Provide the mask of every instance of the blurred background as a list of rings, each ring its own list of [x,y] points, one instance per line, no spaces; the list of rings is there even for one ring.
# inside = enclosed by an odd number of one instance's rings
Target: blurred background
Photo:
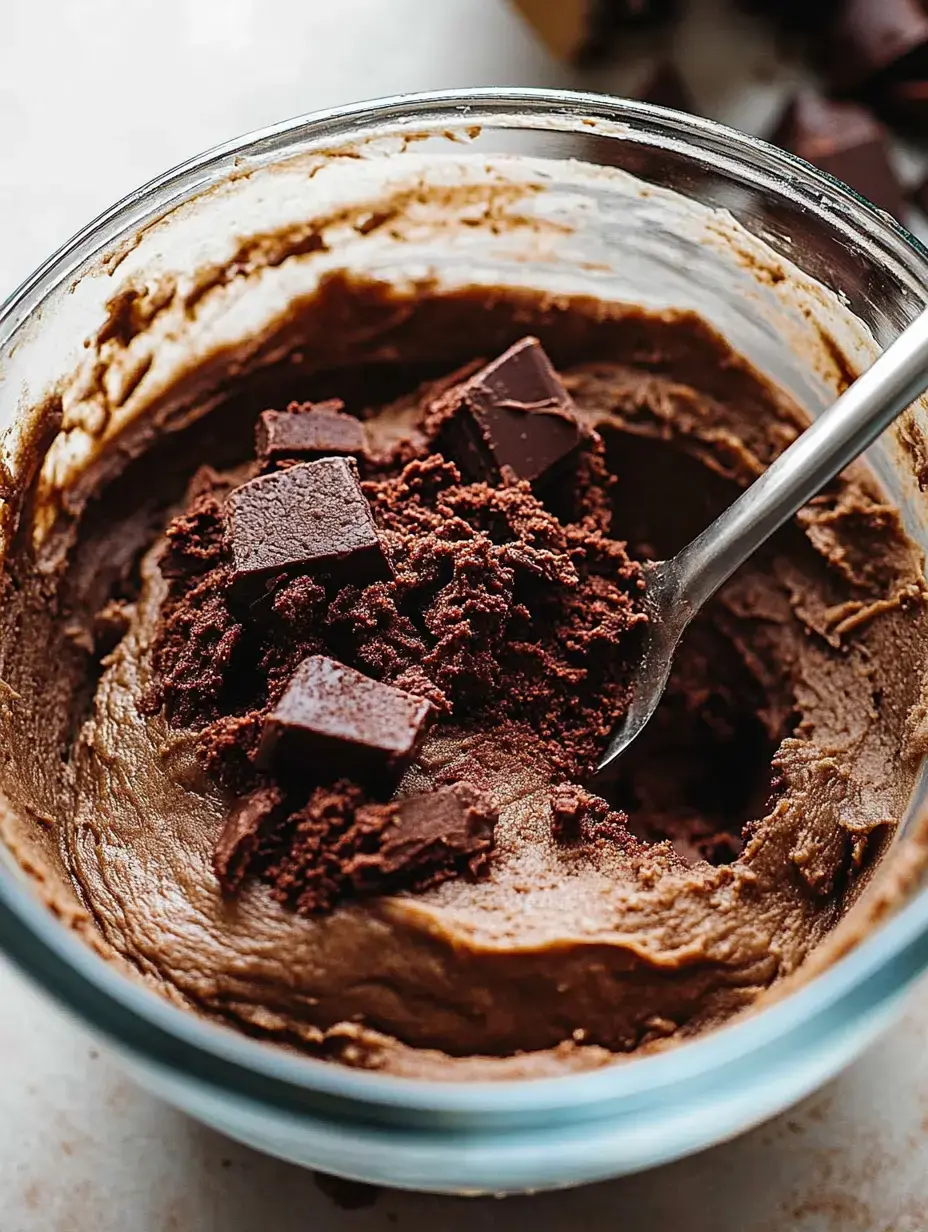
[[[2,0],[0,7],[0,219],[0,297],[63,240],[102,209],[149,178],[202,149],[253,128],[319,108],[398,92],[490,84],[582,87],[632,93],[652,64],[667,53],[682,61],[701,110],[759,129],[782,93],[785,78],[771,30],[723,0],[693,0],[678,22],[639,33],[632,24],[598,63],[582,68],[555,57],[510,0]],[[584,0],[547,0],[542,9],[584,10]]]
[[[921,231],[920,210],[923,48],[928,47],[928,12],[920,0],[608,0],[623,19],[591,30],[592,0],[146,0],[0,0],[0,301],[68,236],[124,194],[183,159],[239,133],[316,109],[404,91],[496,84],[586,88],[674,103],[778,139],[850,179]],[[924,989],[901,1024],[851,1071],[802,1107],[730,1145],[650,1174],[582,1191],[536,1199],[460,1201],[317,1188],[312,1176],[225,1142],[160,1105],[127,1082],[90,1041],[0,961],[0,1232],[295,1232],[299,1229],[476,1229],[647,1228],[651,1232],[925,1232],[928,1227],[928,993]],[[850,11],[900,16],[891,55],[845,23]]]
[[[308,111],[405,91],[497,84],[587,88],[680,106],[777,140],[857,185],[924,235],[921,214],[909,208],[924,162],[919,146],[928,129],[928,13],[922,0],[481,0],[2,0],[0,42],[0,298],[71,233],[110,204],[161,171],[219,141]],[[788,121],[799,99],[799,126]]]

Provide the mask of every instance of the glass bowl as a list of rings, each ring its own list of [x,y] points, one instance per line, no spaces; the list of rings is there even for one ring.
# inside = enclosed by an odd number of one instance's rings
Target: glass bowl
[[[754,138],[707,121],[643,104],[581,93],[490,89],[402,97],[316,114],[243,137],[191,160],[135,192],[76,235],[8,299],[0,311],[0,420],[3,464],[14,479],[33,464],[36,406],[53,400],[62,417],[38,479],[42,493],[73,501],[89,465],[145,424],[145,408],[182,356],[203,358],[269,322],[331,268],[402,281],[430,278],[449,286],[497,282],[641,303],[649,308],[694,308],[814,414],[928,302],[928,253],[896,223],[824,173]],[[886,864],[896,890],[878,876],[854,910],[869,915],[863,941],[836,939],[812,978],[770,1005],[690,1043],[581,1075],[490,1083],[426,1082],[352,1070],[251,1039],[180,1009],[117,971],[47,910],[21,866],[9,853],[0,867],[0,946],[20,967],[115,1049],[141,1082],[216,1129],[288,1160],[373,1183],[447,1192],[506,1192],[576,1184],[619,1175],[679,1157],[738,1133],[798,1100],[846,1065],[894,1016],[906,991],[928,965],[928,895],[920,891],[923,774]],[[925,502],[919,489],[907,433],[887,433],[869,456],[915,538],[926,543]],[[128,312],[120,361],[107,369],[107,414],[85,397],[102,338]],[[18,517],[6,496],[0,503],[0,551],[6,551]],[[182,427],[190,407],[178,406],[162,427]]]

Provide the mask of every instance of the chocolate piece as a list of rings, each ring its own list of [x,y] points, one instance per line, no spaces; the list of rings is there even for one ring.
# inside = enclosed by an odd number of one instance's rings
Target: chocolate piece
[[[693,114],[699,113],[688,86],[676,65],[672,61],[666,60],[660,63],[634,96],[642,101]]]
[[[581,786],[571,783],[561,783],[554,787],[551,794],[551,834],[556,843],[567,844],[583,839],[585,828],[604,822],[610,814],[609,806],[603,798],[593,795]],[[621,817],[622,824],[628,821],[624,813]]]
[[[832,101],[810,88],[798,92],[786,110],[772,139],[779,145],[845,182],[876,205],[898,218],[904,213],[904,198],[900,183],[889,158],[885,130],[869,111],[854,103]]]
[[[354,580],[368,580],[392,575],[367,502],[362,492],[354,459],[326,458],[313,462],[303,463],[252,480],[230,493],[227,504],[227,528],[235,580],[265,576],[291,569],[335,571]]]
[[[283,796],[277,787],[271,785],[258,788],[235,802],[227,817],[221,834],[214,851],[213,861],[214,869],[225,891],[234,891],[240,885],[246,874],[249,863],[256,850],[261,832],[284,801]]]
[[[428,700],[369,678],[325,656],[314,655],[303,660],[265,723],[257,759],[259,765],[305,770],[315,777],[335,778],[343,772],[356,781],[367,774],[397,771],[415,756],[434,713]]]
[[[923,214],[928,215],[928,177],[926,177],[911,190],[910,195],[911,199],[914,204]]]
[[[555,55],[561,58],[576,61],[598,59],[610,51],[622,33],[656,26],[677,16],[680,8],[679,0],[512,0],[515,5],[532,25]]]
[[[537,339],[528,337],[520,341],[441,400],[444,416],[438,435],[437,446],[473,478],[498,478],[503,467],[509,467],[520,479],[536,480],[571,454],[581,441],[581,430],[573,412],[573,403]]]
[[[678,16],[680,9],[680,0],[600,0],[596,6],[596,19],[601,27],[612,33],[620,33],[631,29],[646,28],[660,25]]]
[[[256,430],[256,450],[259,461],[264,465],[286,458],[308,460],[323,456],[360,454],[364,451],[366,438],[363,424],[353,416],[343,413],[343,402],[334,399],[317,404],[307,403],[302,404],[292,403],[286,412],[267,410],[261,414]]]
[[[464,782],[387,803],[371,803],[358,786],[344,780],[315,787],[304,806],[291,816],[283,833],[284,843],[275,849],[273,835],[261,846],[261,871],[277,899],[305,915],[322,915],[347,898],[401,891],[422,891],[458,875],[479,876],[487,870],[498,811],[489,795]]]
[[[860,90],[886,75],[904,78],[918,75],[913,72],[916,62],[923,59],[928,47],[928,9],[922,0],[846,0],[838,8],[822,37],[819,59],[833,89],[848,92]]]
[[[822,30],[831,17],[841,0],[738,0],[738,7],[751,14],[766,17],[786,33],[813,34]]]
[[[913,137],[923,137],[928,131],[928,62],[919,69],[924,75],[920,79],[899,81],[886,81],[874,95],[874,104],[890,123],[909,130]]]
[[[362,807],[355,816],[359,831],[379,834],[377,852],[357,855],[347,872],[357,893],[382,892],[384,888],[400,885],[422,889],[462,872],[475,876],[485,871],[492,846],[498,812],[489,797],[468,783],[463,782],[439,790],[409,797],[387,804]]]

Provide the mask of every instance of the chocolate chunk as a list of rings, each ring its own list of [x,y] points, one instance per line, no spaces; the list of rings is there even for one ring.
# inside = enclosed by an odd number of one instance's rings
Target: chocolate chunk
[[[564,59],[579,60],[600,59],[610,51],[623,33],[656,26],[677,16],[680,10],[680,0],[514,0],[515,5],[532,25],[554,54]]]
[[[443,417],[436,445],[474,479],[498,478],[503,467],[509,467],[520,479],[536,480],[571,454],[581,441],[581,433],[570,398],[537,339],[528,336],[441,399]]]
[[[738,0],[738,7],[746,12],[765,17],[776,24],[784,32],[802,34],[813,34],[822,30],[842,0]]]
[[[915,140],[922,140],[928,133],[928,61],[919,70],[922,75],[919,79],[886,82],[874,94],[874,106],[887,121]]]
[[[913,187],[910,192],[910,197],[912,201],[923,214],[928,215],[928,176]]]
[[[394,773],[414,757],[435,711],[427,700],[372,679],[326,656],[314,655],[303,660],[291,678],[280,700],[265,722],[257,759],[261,767],[272,765],[309,772],[313,777],[334,778],[344,773],[356,781],[367,774]]]
[[[489,797],[467,782],[386,804],[361,807],[356,814],[356,826],[361,831],[379,835],[378,849],[372,853],[361,852],[354,860],[349,871],[351,883],[358,894],[381,891],[385,888],[402,886],[421,890],[462,871],[475,877],[485,870],[491,850],[498,812]]]
[[[671,61],[665,60],[658,65],[635,94],[641,101],[698,115],[698,109],[687,84],[676,65]]]
[[[261,414],[256,430],[256,450],[259,461],[264,465],[286,458],[308,460],[324,456],[361,454],[365,449],[366,438],[364,426],[357,418],[343,413],[343,402],[334,399],[323,403],[291,404],[287,411],[266,410]]]
[[[904,199],[901,185],[889,158],[885,129],[868,110],[854,103],[833,101],[809,88],[798,92],[785,112],[773,137],[777,144],[848,184],[859,193],[897,218],[904,213]]]
[[[660,24],[678,16],[680,9],[680,0],[605,0],[606,9],[611,12],[613,21],[620,25]]]
[[[234,576],[237,581],[294,569],[334,572],[359,582],[392,575],[360,484],[355,460],[344,458],[324,458],[259,477],[230,492],[227,504],[227,535],[230,543]]]
[[[918,62],[923,60],[928,46],[928,7],[920,0],[843,0],[823,34],[820,47],[820,62],[832,88],[845,92],[854,92],[874,85],[881,78],[888,76],[903,79],[918,75],[914,70]]]
[[[214,869],[224,889],[234,891],[241,883],[247,871],[248,865],[257,847],[260,834],[283,803],[282,793],[274,786],[265,786],[257,789],[236,801],[227,817],[221,834],[214,851],[213,861]]]
[[[552,836],[556,842],[566,844],[584,838],[584,823],[593,824],[603,822],[611,812],[605,800],[590,793],[577,784],[563,783],[555,786],[551,794]]]

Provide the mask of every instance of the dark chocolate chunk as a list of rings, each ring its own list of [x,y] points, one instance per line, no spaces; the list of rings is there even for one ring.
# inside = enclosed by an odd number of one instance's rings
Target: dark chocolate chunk
[[[636,93],[636,97],[645,102],[694,114],[699,113],[686,81],[673,61],[665,60],[658,65]]]
[[[899,180],[890,160],[885,129],[868,110],[854,103],[830,100],[810,88],[799,92],[787,108],[772,138],[777,144],[848,184],[859,193],[897,218],[904,213],[904,196]]]
[[[534,27],[554,54],[566,59],[589,61],[600,59],[611,51],[622,34],[657,26],[677,16],[681,7],[680,0],[514,0],[515,5]]]
[[[677,17],[680,10],[680,0],[599,0],[599,7],[604,13],[604,20],[611,28],[621,31],[633,27],[642,27],[658,25]]]
[[[260,766],[274,765],[328,779],[344,773],[356,781],[365,775],[399,771],[416,753],[435,711],[427,700],[372,679],[326,656],[314,655],[303,660],[291,678],[283,695],[265,722],[257,759]]]
[[[910,196],[912,201],[923,214],[928,215],[928,176],[911,189]]]
[[[364,450],[366,441],[364,425],[357,419],[343,412],[343,402],[334,399],[320,403],[291,404],[287,411],[266,410],[260,416],[256,430],[256,450],[259,461],[264,465],[283,459],[308,460],[324,456],[361,454]]]
[[[605,800],[590,793],[576,784],[564,783],[555,786],[551,794],[552,836],[556,842],[567,844],[583,838],[585,825],[603,822],[611,812]]]
[[[601,61],[615,50],[622,49],[622,38],[663,25],[679,14],[680,0],[588,0],[586,30],[583,44],[575,58],[586,63]]]
[[[928,133],[928,61],[921,69],[923,76],[919,79],[885,82],[874,94],[874,105],[889,122],[917,139],[923,139]]]
[[[571,454],[581,441],[581,433],[570,398],[537,339],[528,336],[441,399],[443,418],[436,444],[472,478],[498,478],[503,467],[509,467],[520,479],[536,480]]]
[[[784,32],[803,34],[815,34],[823,29],[842,0],[738,0],[738,7],[746,12],[767,18]]]
[[[887,75],[902,78],[918,75],[913,71],[917,62],[923,59],[928,48],[928,6],[921,0],[845,0],[837,8],[821,39],[819,60],[832,88],[844,92],[855,92],[873,85],[878,79]]]
[[[468,783],[459,783],[452,786],[382,805],[369,805],[357,810],[356,824],[360,832],[368,831],[379,836],[377,852],[359,854],[353,860],[349,873],[352,885],[358,894],[375,892],[394,886],[425,888],[454,874],[466,872],[475,877],[484,871],[491,851],[498,812],[489,797]]]
[[[227,526],[234,576],[237,581],[294,569],[334,572],[360,582],[390,576],[391,571],[360,485],[355,461],[348,458],[323,458],[253,479],[230,493],[226,508]]]
[[[214,851],[213,861],[214,869],[224,889],[233,891],[240,885],[246,874],[249,863],[257,847],[261,833],[282,805],[284,796],[276,786],[268,785],[257,789],[236,801],[229,813]]]

